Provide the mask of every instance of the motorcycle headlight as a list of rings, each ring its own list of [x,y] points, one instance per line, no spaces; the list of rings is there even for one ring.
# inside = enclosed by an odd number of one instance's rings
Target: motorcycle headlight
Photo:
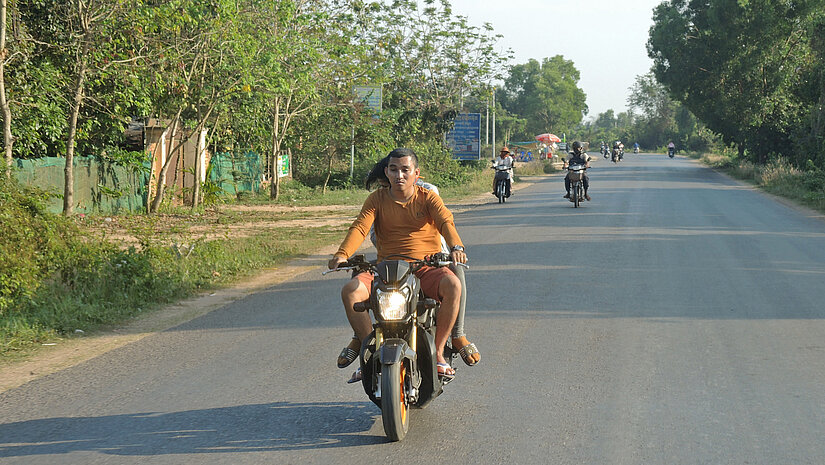
[[[376,289],[377,295],[378,309],[382,319],[387,320],[403,320],[407,314],[407,295],[410,291],[404,287],[404,289],[385,292]]]

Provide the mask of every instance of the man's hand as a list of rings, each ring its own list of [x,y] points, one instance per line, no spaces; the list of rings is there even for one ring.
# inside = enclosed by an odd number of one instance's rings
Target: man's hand
[[[336,269],[342,263],[347,261],[346,258],[336,255],[335,255],[329,260],[328,264],[328,268],[331,269]]]
[[[466,263],[467,259],[467,256],[464,251],[457,250],[453,250],[450,254],[451,259],[455,262],[460,263]]]

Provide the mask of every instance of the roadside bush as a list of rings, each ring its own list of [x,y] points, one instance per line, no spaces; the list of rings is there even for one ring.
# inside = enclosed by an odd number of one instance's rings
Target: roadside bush
[[[0,180],[0,264],[0,317],[8,315],[14,310],[15,303],[30,297],[38,290],[42,281],[58,268],[62,256],[66,254],[70,247],[67,238],[76,233],[76,228],[68,221],[47,211],[44,203],[50,195],[42,191],[21,187],[14,180]]]
[[[814,162],[809,160],[804,167],[796,167],[788,159],[772,157],[770,162],[764,165],[758,165],[749,160],[742,160],[735,157],[731,150],[724,154],[704,154],[701,158],[702,162],[713,167],[718,168],[735,177],[753,183],[771,193],[793,200],[820,211],[825,211],[825,171],[818,168]]]

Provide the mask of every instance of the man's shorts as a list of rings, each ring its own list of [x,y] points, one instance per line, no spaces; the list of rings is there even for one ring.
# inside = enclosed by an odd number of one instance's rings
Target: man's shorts
[[[441,280],[446,276],[455,274],[447,267],[433,267],[425,266],[415,273],[419,279],[425,296],[441,301],[438,291]],[[362,282],[370,292],[374,276],[371,272],[363,272],[356,275],[355,278]]]

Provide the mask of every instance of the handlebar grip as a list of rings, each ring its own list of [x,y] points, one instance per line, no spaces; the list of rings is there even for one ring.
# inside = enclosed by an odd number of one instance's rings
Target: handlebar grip
[[[365,301],[363,302],[356,302],[353,307],[353,310],[357,312],[363,312],[369,309],[369,302]]]

